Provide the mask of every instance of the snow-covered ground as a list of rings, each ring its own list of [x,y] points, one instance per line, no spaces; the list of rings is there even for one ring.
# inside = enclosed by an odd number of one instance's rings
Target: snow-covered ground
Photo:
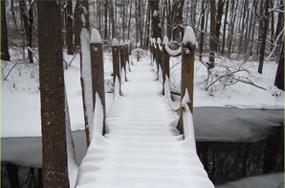
[[[1,61],[1,137],[16,137],[41,136],[40,105],[40,101],[38,68],[38,64],[18,64],[12,69],[15,63],[22,63],[16,60],[20,58],[18,53],[14,50],[9,50],[13,61],[9,62]],[[201,63],[196,60],[195,67],[194,107],[205,106],[233,106],[243,108],[255,108],[278,109],[284,109],[284,92],[277,89],[273,86],[277,65],[275,62],[264,62],[264,72],[261,76],[257,72],[258,61],[248,61],[245,65],[248,71],[238,73],[244,78],[248,78],[256,84],[267,89],[266,91],[247,84],[240,83],[224,88],[219,82],[214,86],[212,91],[205,91],[205,86],[204,81],[208,73]],[[80,73],[79,56],[77,55],[72,62],[71,66],[65,72],[65,79],[71,118],[72,130],[84,129],[84,124],[81,92],[80,79]],[[106,92],[111,92],[113,90],[111,73],[113,72],[112,63],[112,58],[111,53],[104,53],[105,89]],[[180,64],[171,69],[170,81],[173,87],[179,88],[180,78]],[[225,64],[237,67],[243,61],[231,61],[227,59],[217,60],[219,64]],[[106,93],[106,98],[107,112],[113,100],[113,94]],[[69,63],[73,57],[64,53],[64,58]],[[170,67],[177,63],[177,58],[173,58],[170,63]],[[222,67],[216,66],[216,72],[225,72]],[[11,69],[12,70],[6,80],[4,80]],[[146,58],[150,56],[145,51],[145,53]]]

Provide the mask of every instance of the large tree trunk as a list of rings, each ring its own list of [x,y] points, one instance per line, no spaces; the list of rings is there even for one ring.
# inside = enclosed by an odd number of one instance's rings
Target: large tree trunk
[[[39,44],[39,64],[40,84],[41,106],[42,132],[42,136],[43,152],[42,150],[43,160],[42,164],[43,170],[43,181],[44,187],[69,187],[67,156],[66,127],[65,114],[65,101],[64,86],[63,61],[62,48],[63,44],[60,5],[55,1],[38,1],[37,7],[38,9],[38,22]]]
[[[280,55],[277,71],[275,79],[275,86],[284,91],[284,41],[283,39],[282,49]]]
[[[208,69],[210,69],[214,68],[215,64],[215,26],[216,22],[215,24],[216,8],[215,1],[210,0],[210,14],[211,12],[210,19],[210,48]]]
[[[258,73],[262,74],[263,69],[263,65],[265,52],[266,43],[268,27],[268,15],[269,2],[268,0],[264,0],[264,14],[261,22],[262,22],[261,34],[261,40],[262,38],[260,49],[260,55],[259,62]],[[261,1],[260,3],[262,3]]]
[[[66,22],[66,38],[67,50],[67,54],[72,55],[73,53],[73,21],[72,4],[72,0],[68,0],[67,3],[67,5],[65,10],[66,16],[65,14]]]
[[[8,41],[7,30],[6,13],[5,1],[3,0],[1,0],[1,59],[9,61],[10,59],[9,51],[8,46]]]

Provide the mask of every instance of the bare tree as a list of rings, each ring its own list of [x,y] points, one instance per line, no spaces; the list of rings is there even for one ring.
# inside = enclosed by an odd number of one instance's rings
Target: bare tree
[[[259,15],[261,16],[262,15],[260,23],[261,40],[260,53],[259,64],[258,69],[258,73],[262,74],[263,69],[263,65],[265,52],[266,43],[268,27],[268,19],[269,15],[268,11],[269,7],[269,1],[267,0],[262,0],[264,1],[260,1],[260,5],[261,9],[264,3],[264,14]]]
[[[171,12],[173,20],[173,40],[178,41],[182,41],[183,35],[183,14],[184,0],[175,0],[172,6],[172,12]]]
[[[275,86],[284,91],[284,41],[283,41],[281,53],[280,54],[278,66],[275,79]]]
[[[73,17],[72,4],[72,0],[67,0],[66,4],[65,13],[66,30],[66,36],[67,52],[70,56],[71,55],[73,54],[73,23]]]
[[[201,27],[200,26],[201,30],[200,33],[199,48],[200,55],[199,57],[200,61],[202,60],[202,56],[204,43],[204,37],[205,33],[204,29],[205,23],[205,12],[206,0],[203,0],[201,3],[201,25],[200,23]]]
[[[216,12],[216,8],[215,1],[211,0],[210,3],[210,10],[211,14],[210,19],[210,49],[208,69],[210,69],[214,68],[215,64],[215,40],[216,42],[215,37],[215,27],[216,23],[215,20]]]
[[[225,0],[220,0],[218,1],[217,10],[216,22],[215,33],[215,51],[217,52],[220,45],[220,30],[222,22],[221,20],[222,20],[223,13]]]
[[[1,59],[4,60],[8,60],[9,62],[10,58],[8,44],[7,26],[6,15],[6,11],[5,0],[1,0]]]
[[[38,1],[37,7],[38,15],[39,50],[39,64],[40,84],[41,106],[42,129],[43,159],[42,165],[43,169],[43,181],[44,187],[69,187],[67,153],[65,109],[64,77],[63,72],[63,63],[62,47],[63,47],[61,18],[60,5],[55,1]]]
[[[33,25],[34,21],[33,10],[35,3],[35,1],[25,1],[23,0],[21,1],[20,2],[21,15],[24,25],[24,26],[27,42],[28,50],[28,54],[30,63],[33,63],[33,54],[32,50],[33,36]]]

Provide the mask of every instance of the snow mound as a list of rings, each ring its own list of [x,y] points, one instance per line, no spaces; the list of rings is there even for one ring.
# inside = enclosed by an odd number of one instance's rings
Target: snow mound
[[[90,43],[102,43],[101,35],[100,34],[98,30],[94,28],[93,27],[91,34],[91,38]]]

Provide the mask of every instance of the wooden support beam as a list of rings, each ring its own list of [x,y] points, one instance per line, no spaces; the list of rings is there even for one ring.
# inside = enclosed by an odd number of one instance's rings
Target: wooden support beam
[[[113,82],[115,86],[115,80],[116,78],[119,79],[119,84],[120,96],[121,94],[121,78],[120,69],[121,67],[119,59],[119,49],[120,51],[118,40],[115,38],[114,37],[112,44],[112,49],[113,65]]]
[[[101,100],[104,111],[104,122],[102,135],[103,134],[105,133],[105,119],[106,115],[105,100],[104,78],[104,73],[103,54],[103,50],[101,37],[99,33],[96,29],[93,29],[92,32],[91,36],[90,49],[91,67],[92,85],[93,105],[93,110],[95,107],[96,97],[96,93],[98,93]]]
[[[120,58],[121,66],[121,70],[123,69],[125,73],[125,78],[120,78],[123,79],[126,81],[127,81],[126,70],[126,64],[125,53],[125,49],[123,40],[121,40],[120,43]]]

